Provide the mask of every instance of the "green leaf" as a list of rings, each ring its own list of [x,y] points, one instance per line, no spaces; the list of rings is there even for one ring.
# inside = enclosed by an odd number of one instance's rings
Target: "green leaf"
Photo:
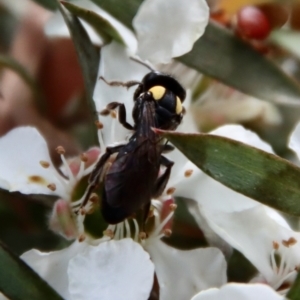
[[[165,131],[161,131],[182,153],[205,173],[226,186],[238,192],[276,209],[295,216],[300,216],[300,169],[291,163],[277,156],[227,138],[206,134],[185,134]]]
[[[210,21],[203,36],[196,42],[192,51],[178,59],[185,64],[219,80],[245,93],[261,99],[279,103],[299,103],[300,95],[300,86],[273,63],[244,42],[236,37],[228,30]]]
[[[57,4],[56,0],[34,0],[34,1],[47,9],[51,10],[55,10],[57,8]]]
[[[43,280],[28,266],[20,259],[11,253],[5,246],[0,243],[0,291],[12,300],[26,300],[24,299],[37,300],[43,299],[52,300],[63,300],[60,296]]]
[[[300,274],[299,271],[296,279],[288,293],[286,297],[288,298],[286,299],[293,300],[300,300]]]
[[[61,1],[61,4],[65,6],[72,14],[82,19],[92,26],[97,33],[107,42],[109,42],[113,39],[118,42],[125,45],[124,41],[118,32],[108,20],[92,11],[82,8],[69,2]]]
[[[67,12],[65,8],[59,3],[59,8],[66,23],[69,29],[72,39],[74,43],[77,54],[79,61],[83,74],[85,86],[89,102],[90,109],[92,116],[91,121],[89,126],[90,128],[89,132],[94,132],[93,137],[89,145],[95,145],[98,141],[97,137],[96,128],[93,122],[94,121],[98,120],[95,104],[93,100],[93,94],[94,88],[97,78],[98,69],[100,60],[99,50],[93,45],[89,37],[84,28],[77,17]]]
[[[93,2],[108,12],[117,19],[121,22],[128,27],[132,29],[132,20],[136,13],[139,7],[143,0],[108,0],[110,1],[104,0],[92,0],[92,3]]]
[[[228,30],[210,21],[207,27],[204,34],[194,45],[192,51],[178,59],[178,60],[195,69],[243,92],[263,100],[281,103],[298,103],[300,98],[300,88],[298,84],[289,77],[273,63],[250,46],[236,37]],[[110,13],[128,27],[132,28],[132,20],[143,0],[130,0],[126,1],[120,0],[92,0],[97,4]]]

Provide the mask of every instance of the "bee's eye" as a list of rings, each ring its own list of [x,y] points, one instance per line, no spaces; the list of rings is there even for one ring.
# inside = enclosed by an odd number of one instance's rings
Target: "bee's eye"
[[[158,101],[162,99],[164,97],[166,90],[166,88],[162,86],[155,86],[151,88],[150,87],[149,92],[151,92],[154,99]]]

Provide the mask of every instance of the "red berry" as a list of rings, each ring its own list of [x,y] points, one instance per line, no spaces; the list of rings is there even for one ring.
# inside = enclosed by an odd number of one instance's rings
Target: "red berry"
[[[264,13],[258,8],[254,6],[245,6],[238,11],[237,16],[237,30],[241,35],[250,39],[254,39],[261,40],[265,39],[269,34],[271,30],[271,27],[268,19]]]

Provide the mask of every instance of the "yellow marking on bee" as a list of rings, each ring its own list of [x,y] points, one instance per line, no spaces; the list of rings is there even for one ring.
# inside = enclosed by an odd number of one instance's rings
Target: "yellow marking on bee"
[[[154,99],[157,100],[157,101],[162,99],[165,93],[166,89],[162,86],[155,86],[151,88],[150,87],[149,92],[151,92]]]
[[[176,114],[179,114],[177,115],[181,114],[183,109],[181,101],[179,97],[177,95],[176,98]]]

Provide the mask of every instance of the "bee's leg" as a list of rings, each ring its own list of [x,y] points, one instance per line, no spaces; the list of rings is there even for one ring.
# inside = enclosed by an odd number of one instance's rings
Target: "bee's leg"
[[[171,145],[166,143],[166,144],[163,145],[162,153],[168,153],[174,150],[175,148],[175,147]]]
[[[134,127],[126,121],[126,109],[124,104],[119,102],[110,102],[106,107],[106,108],[101,111],[100,114],[104,116],[108,115],[113,110],[117,108],[118,108],[118,119],[121,124],[127,129],[132,130],[134,129]]]
[[[88,179],[89,184],[87,188],[85,197],[80,207],[84,207],[87,203],[92,193],[97,186],[99,182],[102,175],[105,163],[106,163],[112,154],[120,151],[120,149],[125,145],[117,145],[119,146],[112,147],[108,147],[106,148],[106,152],[102,155],[100,159],[97,163],[90,175],[89,180]]]
[[[100,76],[99,79],[103,80],[107,85],[114,86],[122,86],[127,88],[128,89],[133,86],[141,84],[141,82],[132,80],[132,81],[125,82],[115,81],[106,81],[106,79],[104,77]]]
[[[174,165],[174,162],[170,160],[163,156],[161,156],[160,160],[160,164],[166,167],[165,171],[164,172],[157,180],[155,184],[155,186],[152,197],[153,196],[155,198],[159,197],[163,192],[168,182],[170,175],[172,166]]]

